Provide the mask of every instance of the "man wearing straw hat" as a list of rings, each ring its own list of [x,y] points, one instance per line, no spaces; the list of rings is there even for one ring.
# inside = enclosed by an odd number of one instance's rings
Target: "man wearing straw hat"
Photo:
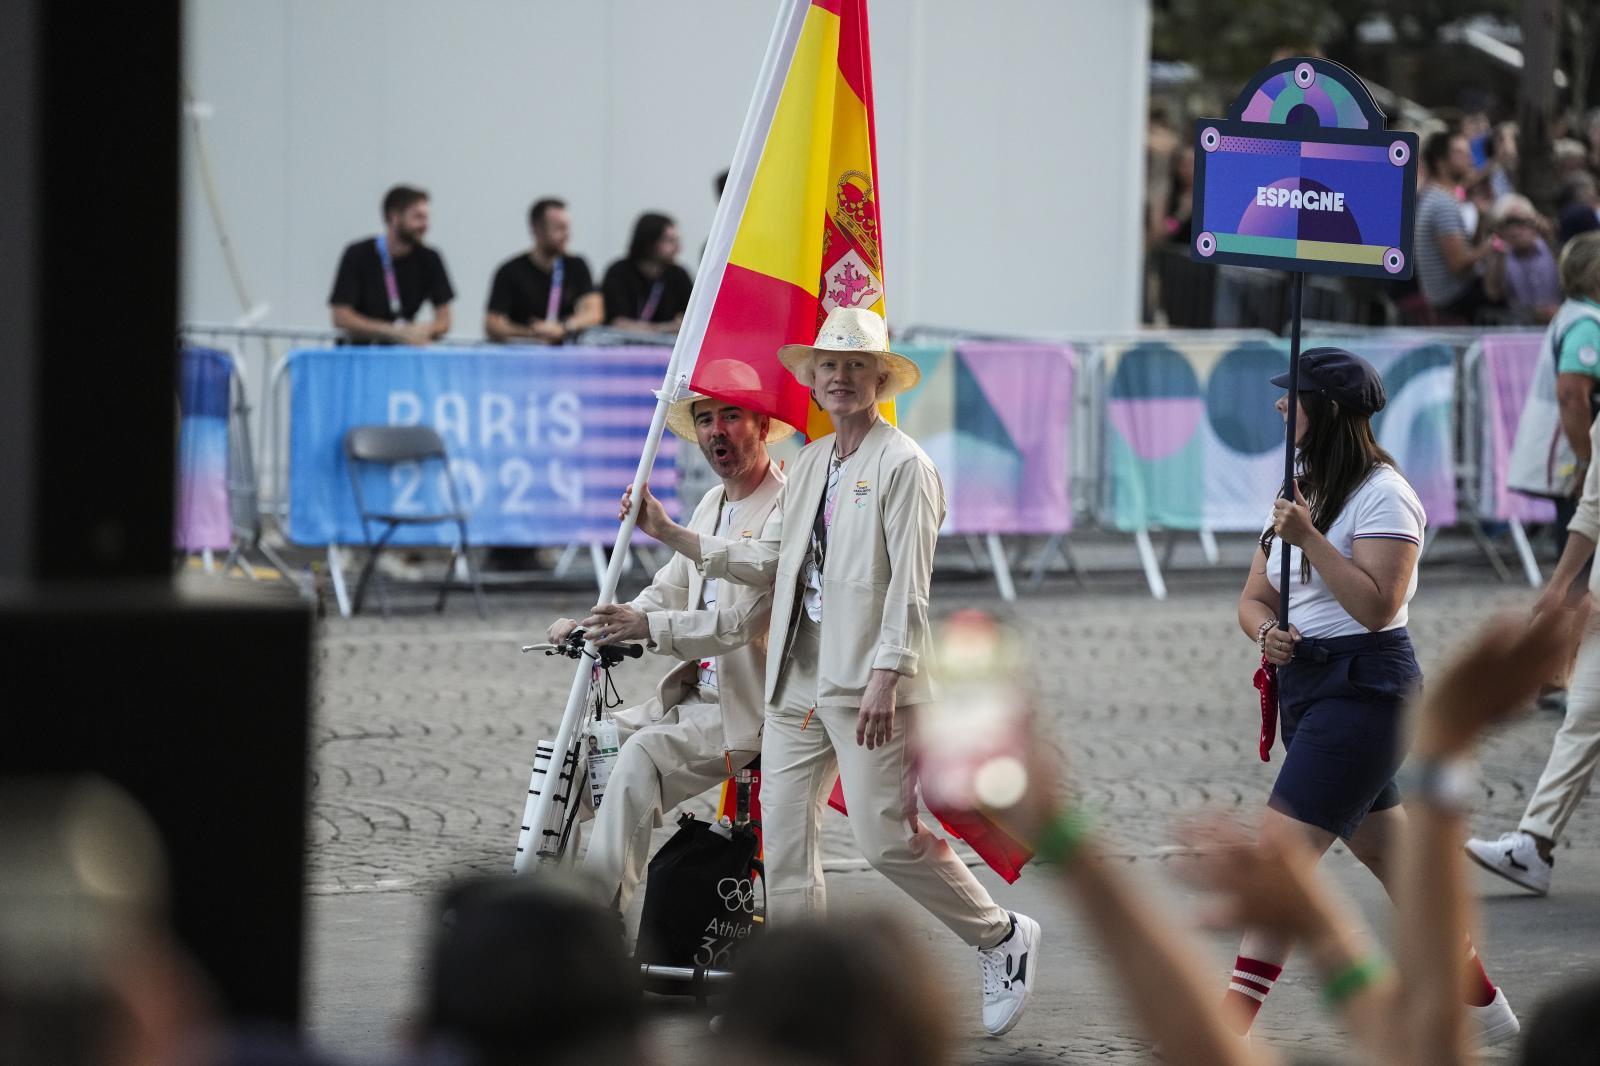
[[[837,774],[842,783],[856,844],[865,859],[979,951],[985,1028],[996,1036],[1014,1027],[1027,1003],[1037,970],[1038,924],[1000,908],[944,840],[921,824],[913,799],[906,741],[908,719],[933,698],[926,667],[932,649],[927,610],[934,550],[945,511],[943,486],[934,465],[912,439],[878,416],[878,405],[916,384],[921,374],[913,362],[889,350],[884,319],[865,309],[835,308],[812,345],[785,345],[778,356],[831,418],[836,431],[805,446],[759,539],[732,540],[677,526],[647,492],[638,527],[700,565],[707,576],[771,589],[763,744],[762,814],[770,910],[776,921],[822,912],[825,900],[819,836],[821,809]]]
[[[631,603],[598,606],[581,622],[562,618],[549,628],[549,641],[560,644],[579,624],[597,645],[640,640],[648,649],[681,661],[661,680],[655,697],[613,716],[624,739],[598,811],[584,867],[618,911],[626,909],[645,872],[651,833],[667,810],[717,785],[758,756],[763,722],[766,629],[770,592],[711,579],[676,554]],[[767,455],[767,444],[792,434],[793,428],[728,402],[690,393],[669,406],[666,425],[679,437],[696,443],[722,483],[707,492],[689,520],[690,530],[735,541],[759,535],[780,493],[785,477]]]

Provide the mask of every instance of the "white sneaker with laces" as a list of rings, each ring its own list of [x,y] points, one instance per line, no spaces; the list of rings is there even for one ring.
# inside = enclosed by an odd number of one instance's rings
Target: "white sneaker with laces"
[[[1025,915],[1010,911],[1012,928],[1006,939],[994,948],[978,950],[983,989],[983,1020],[986,1031],[992,1036],[1002,1035],[1014,1027],[1020,1019],[1031,996],[1037,969],[1040,928],[1037,922]]]
[[[1510,1007],[1502,989],[1497,988],[1493,1000],[1488,1005],[1468,1007],[1468,1015],[1475,1046],[1480,1048],[1492,1046],[1508,1041],[1520,1031],[1520,1022]]]
[[[1465,846],[1468,856],[1484,868],[1541,896],[1548,894],[1554,864],[1542,858],[1531,834],[1519,830],[1506,833],[1496,840],[1473,838],[1468,840]]]

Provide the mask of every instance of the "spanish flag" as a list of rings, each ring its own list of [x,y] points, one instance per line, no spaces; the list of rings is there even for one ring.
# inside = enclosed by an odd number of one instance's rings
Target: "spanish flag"
[[[780,345],[812,342],[827,312],[836,306],[863,307],[884,314],[884,278],[866,0],[786,0],[776,27],[695,287],[715,293],[688,385],[692,390],[755,409],[792,425],[813,439],[832,430],[827,419],[775,356]],[[692,313],[685,316],[687,329],[698,325]]]

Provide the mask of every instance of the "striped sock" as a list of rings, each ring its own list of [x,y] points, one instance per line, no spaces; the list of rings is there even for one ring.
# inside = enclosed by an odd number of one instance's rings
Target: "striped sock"
[[[1475,948],[1469,940],[1468,945],[1468,964],[1466,968],[1463,995],[1464,1000],[1468,1005],[1476,1007],[1488,1006],[1493,1000],[1496,994],[1496,987],[1489,979]]]
[[[1248,1032],[1259,1010],[1282,972],[1282,966],[1238,955],[1224,1002],[1229,1024],[1241,1035]]]

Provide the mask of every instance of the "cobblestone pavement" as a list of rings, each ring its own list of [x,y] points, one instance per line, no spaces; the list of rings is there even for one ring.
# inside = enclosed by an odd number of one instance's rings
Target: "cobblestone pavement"
[[[466,613],[326,621],[318,638],[310,874],[313,931],[312,1028],[341,1051],[379,1053],[414,981],[415,938],[428,894],[444,879],[509,868],[535,738],[553,736],[572,676],[568,661],[519,654],[552,617],[587,606],[581,595],[500,596],[488,622]],[[1233,625],[1234,586],[1199,577],[1158,605],[1136,588],[1091,594],[1064,588],[1024,596],[1012,615],[1024,628],[1042,694],[1043,737],[1067,757],[1073,787],[1100,816],[1114,850],[1176,907],[1189,898],[1162,870],[1186,816],[1208,808],[1258,814],[1275,770],[1257,759],[1253,649]],[[1001,901],[1049,916],[1043,984],[1029,1019],[1005,1040],[972,1043],[969,1059],[1146,1061],[1073,913],[1052,896],[1045,875],[1031,875],[1009,889],[992,880]],[[1558,719],[1542,712],[1511,727],[1488,744],[1481,762],[1482,803],[1474,827],[1497,832],[1513,824],[1541,767]],[[1453,638],[1498,599],[1526,602],[1477,575],[1427,582],[1413,607],[1412,630],[1425,671],[1437,663]],[[1501,915],[1535,939],[1517,939],[1542,987],[1597,961],[1571,958],[1551,921],[1565,914],[1553,896],[1540,914],[1504,892],[1488,904],[1491,932]],[[1309,979],[1293,967],[1261,1021],[1266,1037],[1291,1048],[1332,1051],[1340,1042],[1318,1013]],[[845,820],[829,815],[824,840],[834,898],[842,903],[897,905],[897,892],[875,874],[847,872],[855,855]],[[1595,943],[1595,855],[1600,818],[1579,816],[1559,869],[1587,894],[1565,903]],[[976,966],[943,930],[926,921],[917,927],[969,1003],[976,1026]],[[1380,924],[1386,912],[1370,878],[1336,855],[1327,865]],[[700,1020],[669,1014],[658,1028],[667,1061],[687,1060]],[[1002,606],[974,582],[936,584],[935,607]],[[629,702],[647,696],[659,671],[648,659],[617,674]],[[1213,937],[1219,964],[1231,957],[1228,937]]]

